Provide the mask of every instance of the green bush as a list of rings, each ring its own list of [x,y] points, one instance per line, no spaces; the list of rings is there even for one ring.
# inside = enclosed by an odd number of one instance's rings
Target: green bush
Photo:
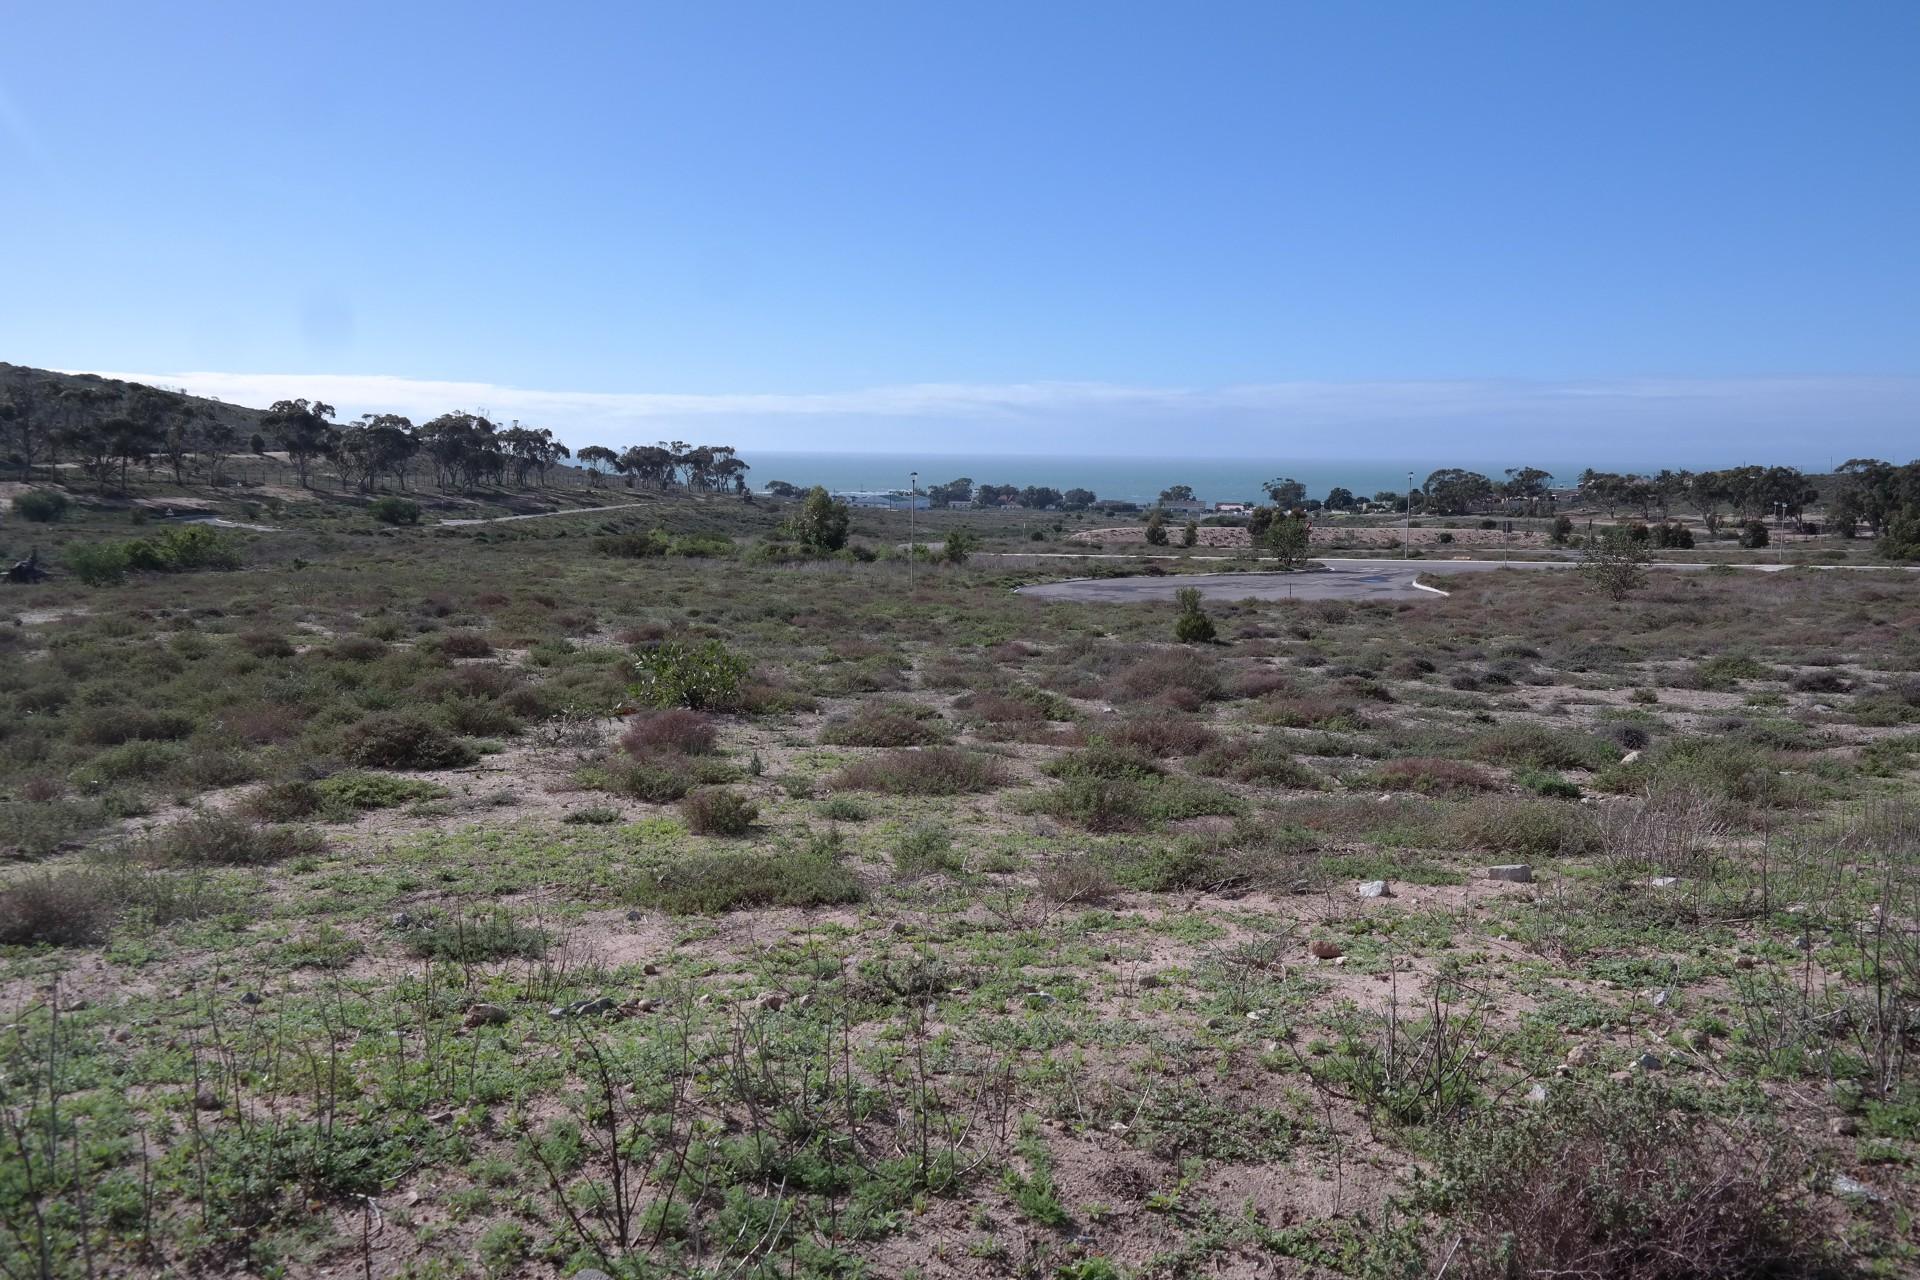
[[[62,519],[71,505],[66,494],[55,490],[32,490],[21,494],[13,500],[12,508],[22,519],[35,523],[52,523]]]
[[[668,639],[640,652],[634,662],[635,681],[630,687],[631,696],[644,705],[659,707],[685,706],[699,711],[737,707],[750,665],[747,659],[731,652],[722,642],[714,639],[699,647]]]
[[[65,549],[63,558],[67,568],[84,584],[90,586],[102,586],[115,585],[123,581],[129,569],[129,557],[124,543],[82,543]]]
[[[708,787],[692,791],[681,801],[680,810],[689,831],[695,834],[735,837],[746,834],[758,816],[758,806],[748,797],[723,787]]]
[[[936,747],[919,750],[903,750],[854,762],[840,770],[829,782],[836,789],[877,791],[891,794],[952,795],[993,790],[1011,781],[1011,775],[1005,764],[995,756],[945,747]]]
[[[1179,610],[1176,620],[1175,635],[1177,642],[1189,644],[1213,643],[1217,637],[1217,630],[1212,620],[1202,609],[1200,593],[1197,588],[1180,588],[1175,594]]]
[[[436,917],[423,927],[413,930],[408,939],[409,950],[416,956],[464,964],[519,958],[538,958],[546,953],[552,940],[544,930],[520,924],[508,911],[497,909],[489,912],[461,912],[449,917]]]
[[[1569,806],[1552,800],[1528,797],[1488,796],[1474,801],[1444,817],[1437,833],[1446,847],[1492,853],[1539,856],[1573,856],[1592,852],[1600,846],[1600,829],[1580,806]]]
[[[748,851],[718,853],[680,859],[662,866],[635,886],[633,896],[639,903],[676,914],[715,914],[742,908],[768,906],[804,907],[848,904],[863,900],[866,894],[858,878],[842,864],[838,844],[833,839],[816,837],[801,852],[772,855]]]
[[[368,511],[372,518],[381,523],[397,526],[417,525],[421,518],[421,508],[417,502],[396,496],[382,496],[369,504]]]

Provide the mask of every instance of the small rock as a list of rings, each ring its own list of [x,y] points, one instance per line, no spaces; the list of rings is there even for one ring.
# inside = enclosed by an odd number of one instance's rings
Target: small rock
[[[549,1009],[549,1016],[555,1018],[601,1015],[615,1011],[618,1006],[610,997],[603,996],[592,999],[576,1001],[566,1005]]]
[[[1574,1047],[1568,1054],[1565,1061],[1565,1066],[1572,1069],[1577,1069],[1591,1064],[1598,1054],[1598,1047],[1591,1042],[1582,1042]]]
[[[1362,898],[1387,898],[1393,896],[1388,882],[1384,880],[1377,880],[1363,883],[1359,885],[1356,891],[1358,896]]]
[[[889,926],[889,933],[896,936],[905,935],[908,931],[908,927],[904,922],[896,921]]]
[[[1164,981],[1158,973],[1149,973],[1144,975],[1139,979],[1138,986],[1144,990],[1158,989],[1164,985]]]
[[[1705,1052],[1710,1049],[1712,1040],[1711,1033],[1704,1029],[1696,1028],[1688,1033],[1687,1042],[1690,1048],[1697,1052]]]
[[[1649,883],[1652,888],[1667,888],[1672,887],[1680,883],[1679,877],[1671,876],[1661,876],[1652,878]]]
[[[1863,1182],[1843,1174],[1835,1174],[1830,1185],[1832,1193],[1837,1196],[1861,1199],[1871,1202],[1878,1202],[1883,1198],[1881,1194]]]
[[[468,1009],[464,1022],[465,1027],[472,1028],[489,1025],[499,1025],[507,1023],[510,1019],[510,1012],[502,1006],[486,1003],[478,1003]]]
[[[1510,864],[1490,867],[1487,874],[1489,879],[1518,883],[1533,883],[1533,870],[1529,864]]]
[[[1743,955],[1736,958],[1734,963],[1737,970],[1751,970],[1757,967],[1758,961],[1754,956]]]
[[[239,999],[241,1004],[251,1006],[256,1006],[262,1003],[262,997],[256,992],[249,991],[243,994]]]
[[[657,964],[649,962],[642,966],[642,973],[646,976],[658,976],[661,971]]]
[[[1526,1096],[1526,1101],[1531,1104],[1542,1105],[1548,1101],[1548,1090],[1544,1083],[1536,1083],[1531,1087]]]
[[[434,1113],[428,1117],[429,1123],[442,1126],[451,1124],[454,1119],[454,1112],[449,1109]]]
[[[1644,1072],[1649,1072],[1663,1070],[1664,1062],[1660,1056],[1651,1052],[1645,1052],[1636,1059],[1634,1064],[1636,1068]]]
[[[1652,992],[1650,996],[1650,1002],[1657,1008],[1663,1008],[1669,1003],[1670,997],[1668,991],[1663,989]]]
[[[1832,1119],[1829,1123],[1829,1130],[1837,1136],[1852,1136],[1858,1132],[1858,1122],[1851,1116],[1840,1116]]]
[[[756,1007],[770,1011],[778,1011],[787,1003],[787,999],[782,993],[771,992],[761,995],[756,1001]]]
[[[607,1273],[593,1268],[588,1268],[574,1273],[572,1280],[613,1280]]]
[[[1619,763],[1623,765],[1630,765],[1637,761],[1641,755],[1640,750],[1632,750],[1623,755]]]
[[[196,1093],[194,1101],[197,1109],[205,1111],[217,1111],[222,1109],[223,1103],[219,1096],[209,1088],[202,1088]]]
[[[628,922],[638,922],[644,919],[644,914],[635,908],[627,912],[625,917]]]
[[[1340,958],[1343,954],[1343,948],[1330,940],[1316,939],[1309,944],[1309,951],[1316,958],[1329,960]]]
[[[409,913],[402,911],[390,916],[390,926],[397,929],[404,929],[412,927],[415,922]]]

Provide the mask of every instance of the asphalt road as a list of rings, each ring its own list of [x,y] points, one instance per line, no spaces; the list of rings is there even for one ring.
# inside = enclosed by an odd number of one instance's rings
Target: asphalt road
[[[1500,571],[1564,571],[1578,566],[1572,561],[1408,560],[1317,558],[1329,571],[1305,573],[1228,573],[1076,579],[1019,587],[1019,593],[1041,598],[1087,602],[1122,603],[1169,601],[1183,587],[1195,587],[1207,599],[1400,600],[1447,594],[1442,589],[1420,581],[1452,574]],[[1711,564],[1662,562],[1649,567],[1661,570],[1705,571]],[[1748,564],[1732,566],[1746,571],[1777,572],[1792,565]]]

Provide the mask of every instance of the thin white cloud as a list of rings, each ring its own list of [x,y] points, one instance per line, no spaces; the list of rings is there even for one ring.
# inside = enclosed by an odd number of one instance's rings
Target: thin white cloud
[[[994,384],[924,383],[829,392],[714,394],[545,390],[377,375],[185,373],[106,373],[258,407],[287,398],[319,398],[335,405],[344,420],[366,412],[400,412],[419,420],[459,408],[548,427],[573,444],[623,444],[666,437],[724,439],[743,448],[955,452],[1259,455],[1346,457],[1388,451],[1424,456],[1593,458],[1605,465],[1705,464],[1762,457],[1817,463],[1831,447],[1851,455],[1906,450],[1920,416],[1920,378],[1837,377],[1700,379],[1291,381],[1210,388],[1152,387],[1073,380]]]

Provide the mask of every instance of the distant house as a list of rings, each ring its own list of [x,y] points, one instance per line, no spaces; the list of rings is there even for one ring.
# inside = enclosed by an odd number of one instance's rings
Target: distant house
[[[1253,504],[1244,502],[1230,501],[1214,503],[1214,512],[1220,514],[1243,514],[1250,513],[1253,509]]]
[[[948,510],[968,510],[973,509],[975,505],[973,501],[969,499],[967,500],[950,500],[945,504]]]
[[[1165,513],[1185,515],[1202,515],[1208,513],[1208,504],[1201,500],[1163,500],[1156,503],[1156,507]]]

